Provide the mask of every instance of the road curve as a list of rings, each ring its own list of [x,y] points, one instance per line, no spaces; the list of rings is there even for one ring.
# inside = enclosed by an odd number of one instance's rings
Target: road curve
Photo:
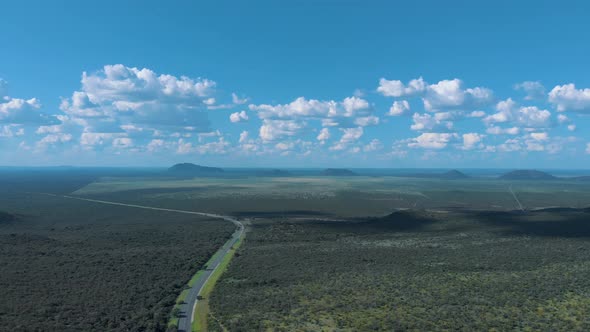
[[[216,271],[223,259],[229,252],[234,244],[238,241],[243,234],[244,230],[243,224],[236,219],[230,216],[201,212],[162,208],[139,205],[100,200],[64,195],[47,194],[47,195],[66,198],[86,201],[104,204],[115,205],[128,207],[163,211],[190,214],[222,219],[234,223],[237,227],[231,238],[213,255],[214,259],[210,261],[205,271],[199,277],[189,290],[184,302],[180,308],[180,314],[178,327],[178,331],[190,332],[192,329],[192,323],[194,320],[194,310],[198,301],[198,297],[212,274]]]

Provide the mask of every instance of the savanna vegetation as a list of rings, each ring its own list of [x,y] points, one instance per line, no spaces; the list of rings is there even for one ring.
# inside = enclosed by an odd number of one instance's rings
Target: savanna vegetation
[[[75,194],[97,198],[122,200],[183,209],[194,209],[223,214],[232,214],[248,212],[253,215],[270,213],[283,214],[287,218],[291,212],[307,212],[347,217],[359,217],[385,215],[398,208],[413,209],[473,209],[491,211],[502,211],[515,209],[519,207],[509,189],[514,191],[525,208],[530,209],[556,206],[567,207],[582,207],[590,205],[590,182],[582,182],[558,180],[544,181],[507,181],[484,177],[450,180],[434,178],[413,178],[386,176],[381,177],[357,176],[342,177],[316,176],[293,176],[285,177],[196,178],[192,179],[139,178],[103,178],[77,190]]]
[[[523,214],[514,212],[448,212],[400,211],[383,218],[341,221],[293,220],[272,218],[255,220],[243,245],[214,290],[210,300],[211,312],[215,319],[209,319],[209,330],[250,331],[381,331],[404,330],[426,331],[437,330],[482,331],[530,330],[586,331],[590,328],[590,214],[588,210],[554,209]]]
[[[12,192],[0,194],[0,330],[7,331],[165,331],[168,318],[176,299],[190,278],[229,237],[235,228],[231,223],[189,215],[105,205],[38,194]]]
[[[49,174],[33,171],[0,173],[0,330],[15,331],[164,331],[175,301],[191,277],[227,239],[235,228],[232,224],[188,215],[99,204],[49,196],[40,193],[56,193],[144,205],[235,215],[249,220],[247,236],[207,300],[209,305],[209,330],[249,331],[270,330],[282,331],[453,330],[590,330],[590,213],[583,209],[546,207],[581,207],[590,205],[590,183],[555,179],[551,181],[504,181],[483,178],[451,180],[369,176],[333,177],[303,176],[284,177],[170,178],[153,170],[71,170],[58,168]],[[517,208],[516,195],[528,213],[506,212]],[[399,209],[406,209],[381,218],[365,217],[388,214]]]

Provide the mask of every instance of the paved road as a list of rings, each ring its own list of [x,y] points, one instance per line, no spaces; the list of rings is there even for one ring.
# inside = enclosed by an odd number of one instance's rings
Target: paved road
[[[219,266],[224,257],[228,254],[231,248],[240,238],[245,230],[243,224],[236,219],[230,216],[201,212],[172,209],[154,207],[99,200],[72,196],[47,194],[49,195],[86,201],[105,204],[122,206],[179,213],[190,214],[222,219],[234,223],[237,227],[231,238],[216,252],[214,260],[208,265],[206,270],[200,276],[190,289],[183,304],[182,303],[179,321],[178,331],[190,332],[194,316],[194,309],[198,301],[198,297],[210,277]]]

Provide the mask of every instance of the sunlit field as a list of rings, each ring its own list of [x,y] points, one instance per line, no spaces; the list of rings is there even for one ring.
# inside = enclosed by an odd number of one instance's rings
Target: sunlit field
[[[502,181],[486,178],[475,178],[460,180],[423,179],[386,176],[322,177],[312,176],[290,177],[253,177],[180,179],[162,178],[124,179],[118,178],[102,178],[74,192],[75,195],[98,196],[114,195],[124,200],[146,200],[178,206],[192,206],[209,211],[229,213],[250,212],[313,211],[338,216],[352,216],[383,215],[397,209],[462,209],[485,210],[507,210],[520,209],[510,191],[510,186],[526,209],[544,208],[553,206],[580,207],[590,204],[590,183],[563,180],[539,182],[535,181]]]

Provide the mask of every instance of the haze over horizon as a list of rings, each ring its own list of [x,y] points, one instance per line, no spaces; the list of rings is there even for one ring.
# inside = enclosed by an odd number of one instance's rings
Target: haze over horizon
[[[491,168],[584,169],[590,162],[590,80],[588,74],[589,44],[584,42],[590,26],[587,16],[590,5],[582,1],[566,1],[558,6],[548,1],[476,3],[453,1],[419,4],[378,2],[337,2],[325,0],[281,4],[269,1],[239,3],[220,1],[200,5],[181,0],[173,6],[153,1],[82,3],[67,2],[13,1],[0,5],[0,30],[4,46],[0,54],[0,166],[169,166],[181,162],[222,167]]]

